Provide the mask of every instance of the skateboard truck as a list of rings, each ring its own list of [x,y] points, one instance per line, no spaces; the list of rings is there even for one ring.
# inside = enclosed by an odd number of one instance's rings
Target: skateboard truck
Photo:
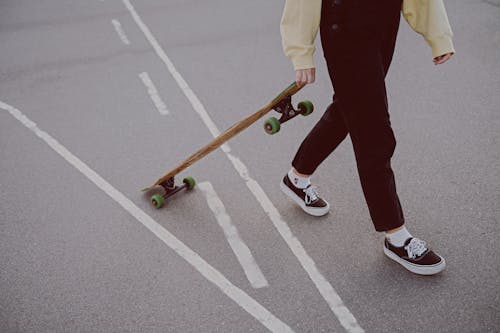
[[[171,177],[158,185],[163,188],[165,192],[164,194],[157,194],[153,195],[150,199],[152,204],[157,208],[161,208],[164,204],[165,200],[174,195],[183,189],[190,190],[194,188],[196,183],[193,177],[187,177],[183,179],[183,184],[179,186],[175,185],[174,177]]]
[[[304,116],[308,116],[314,111],[314,107],[311,101],[305,100],[300,102],[297,107],[298,109],[294,108],[291,101],[292,97],[288,96],[282,100],[272,109],[281,114],[280,119],[273,117],[267,119],[264,123],[264,128],[267,134],[272,135],[280,131],[281,124],[286,122],[300,114]]]

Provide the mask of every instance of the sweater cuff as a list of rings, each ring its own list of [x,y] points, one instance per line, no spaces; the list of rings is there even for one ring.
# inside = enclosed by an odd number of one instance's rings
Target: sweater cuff
[[[315,67],[312,54],[308,54],[304,55],[296,55],[291,58],[293,64],[294,70],[299,70],[313,68]]]
[[[449,53],[455,53],[455,49],[454,48],[451,36],[445,35],[441,35],[443,36],[438,36],[430,38],[427,39],[427,41],[430,46],[432,50],[432,54],[433,58]]]

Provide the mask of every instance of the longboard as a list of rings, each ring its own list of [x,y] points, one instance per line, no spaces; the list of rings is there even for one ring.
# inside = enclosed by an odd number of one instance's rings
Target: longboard
[[[173,177],[204,157],[247,128],[265,115],[273,109],[281,114],[281,118],[277,119],[273,117],[266,120],[264,124],[265,131],[269,134],[276,134],[280,129],[280,125],[300,114],[305,115],[309,115],[313,110],[313,104],[309,101],[303,101],[298,104],[298,109],[294,108],[291,102],[291,97],[298,92],[301,88],[294,82],[281,92],[271,101],[254,113],[236,123],[186,159],[181,163],[156,180],[153,184],[142,189],[143,192],[149,191],[158,186],[162,186],[166,191],[168,196],[173,195],[183,188],[189,189],[194,187],[194,179],[188,177],[183,180],[184,185],[180,187],[174,185]],[[155,203],[152,198],[153,204],[159,209],[164,202],[159,203],[157,199]]]

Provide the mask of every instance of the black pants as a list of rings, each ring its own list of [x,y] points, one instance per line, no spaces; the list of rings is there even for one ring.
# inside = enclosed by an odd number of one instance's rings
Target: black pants
[[[404,218],[397,192],[394,176],[390,163],[396,144],[389,117],[385,83],[385,78],[393,55],[400,18],[401,0],[323,0],[320,31],[323,49],[334,91],[333,101],[322,117],[302,143],[292,163],[293,167],[299,172],[305,174],[312,174],[320,164],[349,134],[353,145],[360,180],[372,220],[377,231],[384,231],[396,228],[404,224]]]

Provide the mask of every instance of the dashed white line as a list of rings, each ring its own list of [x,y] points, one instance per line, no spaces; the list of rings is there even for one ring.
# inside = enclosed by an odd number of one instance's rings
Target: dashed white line
[[[159,113],[163,115],[167,115],[170,113],[169,112],[165,104],[162,100],[156,88],[156,87],[149,76],[147,72],[144,72],[139,74],[139,76],[146,87],[149,95],[153,102]]]
[[[299,240],[295,237],[287,224],[282,218],[278,211],[259,184],[255,180],[251,178],[245,165],[236,157],[230,154],[231,149],[227,143],[221,147],[226,155],[240,175],[245,181],[248,188],[260,204],[263,209],[268,215],[273,224],[307,273],[320,293],[327,303],[332,311],[346,331],[350,333],[359,333],[364,331],[350,311],[345,305],[336,291],[318,269],[312,259],[307,253]],[[124,4],[131,14],[134,20],[154,49],[158,56],[164,63],[171,74],[193,107],[214,137],[218,136],[220,132],[203,105],[191,88],[177,70],[172,62],[137,12],[129,0],[122,0]]]
[[[123,29],[121,24],[118,20],[114,19],[111,21],[121,41],[126,45],[130,45],[130,42]]]
[[[42,130],[19,110],[10,105],[0,101],[0,108],[8,112],[16,119],[41,139],[65,160],[79,171],[138,221],[142,224],[174,251],[185,260],[203,276],[217,287],[232,300],[260,322],[264,326],[273,332],[293,332],[293,330],[247,294],[233,284],[218,271],[210,265],[202,258],[137,206],[129,199],[114,187],[87,165],[46,132]]]
[[[228,242],[244,271],[249,281],[253,288],[260,288],[267,287],[268,283],[266,279],[255,260],[250,250],[241,238],[236,227],[232,222],[230,217],[227,213],[224,205],[210,182],[204,182],[197,185],[205,194],[208,205],[216,217],[219,225],[222,229]]]

